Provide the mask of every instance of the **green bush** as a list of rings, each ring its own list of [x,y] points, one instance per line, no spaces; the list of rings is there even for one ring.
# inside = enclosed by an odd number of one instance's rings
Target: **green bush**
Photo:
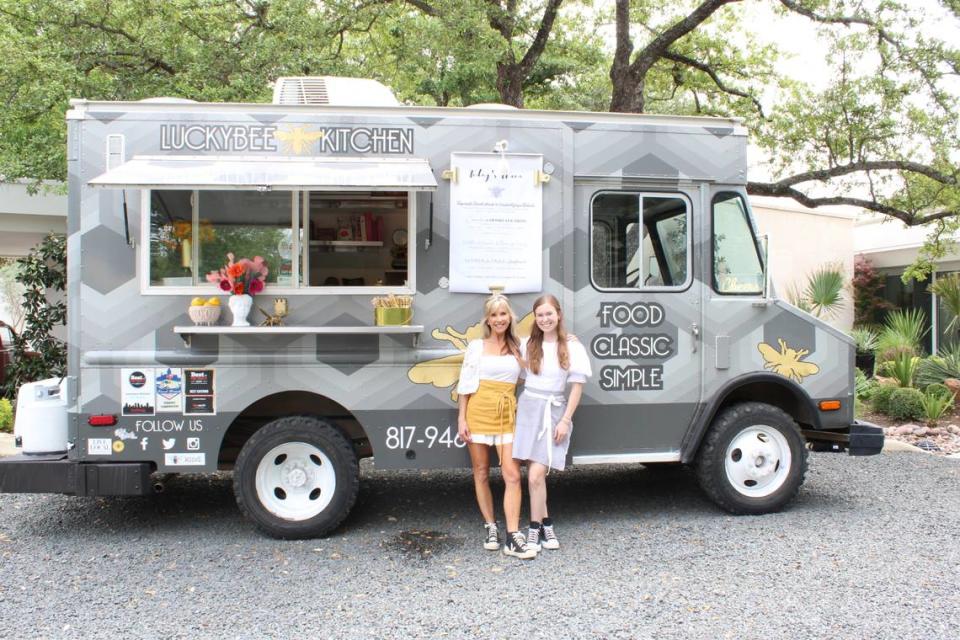
[[[897,382],[902,387],[912,387],[916,371],[920,362],[920,358],[901,351],[893,358],[890,374]]]
[[[13,429],[13,409],[10,401],[5,398],[0,398],[0,432],[5,432],[10,433]]]
[[[930,396],[941,396],[948,395],[952,396],[953,394],[946,385],[939,383],[932,383],[923,388],[924,394]]]
[[[893,392],[900,388],[891,384],[878,384],[873,391],[871,395],[870,402],[873,410],[884,414],[888,413],[890,399]]]
[[[924,417],[924,394],[917,389],[909,388],[896,388],[890,395],[886,412],[890,417],[901,420],[915,420]]]

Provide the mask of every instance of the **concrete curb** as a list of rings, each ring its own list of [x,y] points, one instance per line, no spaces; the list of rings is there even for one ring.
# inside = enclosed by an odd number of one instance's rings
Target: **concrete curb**
[[[885,438],[882,453],[897,452],[928,453],[930,453],[916,446],[901,441],[890,438]]]

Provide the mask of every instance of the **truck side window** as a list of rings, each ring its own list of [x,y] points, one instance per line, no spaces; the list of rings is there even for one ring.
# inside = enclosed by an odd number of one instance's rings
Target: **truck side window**
[[[761,294],[763,290],[763,270],[758,248],[743,200],[739,194],[731,193],[722,193],[715,197],[713,203],[713,288],[720,294]]]
[[[594,285],[601,289],[627,289],[684,286],[688,274],[688,223],[689,209],[685,199],[674,195],[651,194],[624,192],[602,192],[595,196],[592,203],[591,271]]]

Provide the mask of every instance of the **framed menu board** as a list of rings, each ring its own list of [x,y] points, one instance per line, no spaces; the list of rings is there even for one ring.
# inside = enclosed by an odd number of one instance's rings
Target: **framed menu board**
[[[538,154],[452,153],[451,166],[456,177],[451,184],[450,205],[450,257],[449,290],[453,292],[488,293],[491,285],[503,286],[505,293],[538,292],[542,290],[542,219],[543,211],[542,186],[538,178],[543,166],[543,156]]]

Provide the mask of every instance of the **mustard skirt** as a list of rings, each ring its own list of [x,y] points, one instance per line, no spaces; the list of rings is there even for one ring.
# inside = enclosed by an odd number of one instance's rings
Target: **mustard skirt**
[[[466,414],[467,427],[473,435],[496,435],[513,434],[515,427],[516,410],[517,404],[515,393],[516,384],[489,380],[480,380],[478,390],[469,397]]]

